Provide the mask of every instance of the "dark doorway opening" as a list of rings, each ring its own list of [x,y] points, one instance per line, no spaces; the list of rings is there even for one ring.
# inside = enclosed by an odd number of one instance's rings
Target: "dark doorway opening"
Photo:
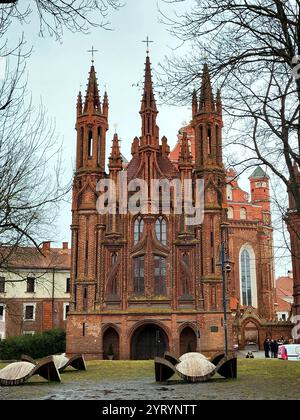
[[[191,327],[187,327],[182,330],[182,331],[180,335],[180,356],[186,353],[191,352],[196,352],[197,350],[197,339],[196,335],[194,331]]]
[[[117,332],[114,328],[110,327],[104,332],[103,339],[103,343],[104,359],[107,359],[112,357],[114,359],[119,359],[119,336]]]
[[[152,324],[146,324],[137,329],[133,336],[132,341],[132,359],[137,360],[146,360],[153,359],[156,357],[162,357],[164,353],[169,348],[167,335],[165,333],[162,329],[156,325]]]

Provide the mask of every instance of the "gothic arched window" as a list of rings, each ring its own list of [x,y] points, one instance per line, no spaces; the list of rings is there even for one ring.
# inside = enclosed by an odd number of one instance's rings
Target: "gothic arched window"
[[[166,259],[165,257],[155,256],[154,259],[155,279],[155,294],[158,295],[162,295],[166,294]]]
[[[159,217],[156,221],[155,228],[157,240],[158,239],[159,243],[160,241],[163,245],[167,245],[167,226],[166,221],[163,217]]]
[[[143,232],[144,227],[144,223],[143,219],[140,216],[135,220],[134,225],[134,244],[136,244],[141,240]]]
[[[144,269],[145,258],[144,256],[134,257],[134,292],[140,294],[144,293],[144,276],[145,278]]]
[[[115,252],[114,251],[111,255],[111,265],[114,266],[116,264],[117,260],[117,253]]]
[[[248,251],[244,250],[241,255],[241,271],[242,293],[242,297],[243,305],[248,306],[252,306],[252,299],[251,280],[250,259],[250,255]]]
[[[231,207],[229,207],[228,210],[228,219],[234,219],[234,209]]]
[[[246,208],[241,208],[240,211],[240,219],[242,220],[246,220],[247,218],[247,212]]]
[[[186,273],[183,273],[182,278],[182,295],[189,295],[190,293],[189,284],[189,280]],[[189,255],[188,253],[184,253],[182,256],[182,260],[186,268],[190,266],[190,260]]]
[[[255,258],[255,254],[253,249],[250,245],[246,245],[241,249],[240,256],[240,273],[241,295],[241,302],[243,306],[250,306],[257,307],[257,294],[256,277]]]

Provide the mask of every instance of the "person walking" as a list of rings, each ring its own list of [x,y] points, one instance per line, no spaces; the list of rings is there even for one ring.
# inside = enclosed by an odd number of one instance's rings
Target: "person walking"
[[[267,337],[264,342],[264,348],[265,354],[265,358],[270,358],[270,341]]]
[[[273,346],[274,352],[274,358],[278,358],[278,354],[279,344],[277,340],[274,340]]]
[[[271,357],[271,358],[275,358],[275,342],[273,338],[270,343]]]

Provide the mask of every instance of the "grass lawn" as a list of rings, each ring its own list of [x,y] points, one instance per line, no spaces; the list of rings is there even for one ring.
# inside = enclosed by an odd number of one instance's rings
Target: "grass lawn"
[[[68,370],[62,375],[62,384],[55,384],[41,383],[40,377],[33,377],[25,386],[8,388],[0,387],[0,399],[5,398],[42,398],[48,395],[59,398],[64,394],[71,400],[75,394],[88,399],[94,397],[98,399],[115,398],[128,399],[132,398],[139,399],[171,398],[178,399],[230,399],[234,398],[243,399],[300,399],[300,362],[292,362],[276,360],[248,359],[238,359],[238,380],[225,380],[217,375],[209,382],[204,384],[186,384],[174,376],[168,384],[155,384],[154,377],[154,361],[93,361],[87,362],[88,372]]]

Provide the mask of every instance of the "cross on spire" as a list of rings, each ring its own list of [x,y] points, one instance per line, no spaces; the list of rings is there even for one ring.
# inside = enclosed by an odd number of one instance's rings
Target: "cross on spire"
[[[143,40],[142,42],[147,44],[147,49],[146,51],[148,56],[149,52],[149,44],[155,42],[151,40],[150,41],[149,36],[147,36],[146,40]]]
[[[97,49],[96,51],[92,45],[92,49],[87,51],[88,52],[92,54],[92,60],[91,61],[93,65],[94,63],[94,53],[99,51]]]

